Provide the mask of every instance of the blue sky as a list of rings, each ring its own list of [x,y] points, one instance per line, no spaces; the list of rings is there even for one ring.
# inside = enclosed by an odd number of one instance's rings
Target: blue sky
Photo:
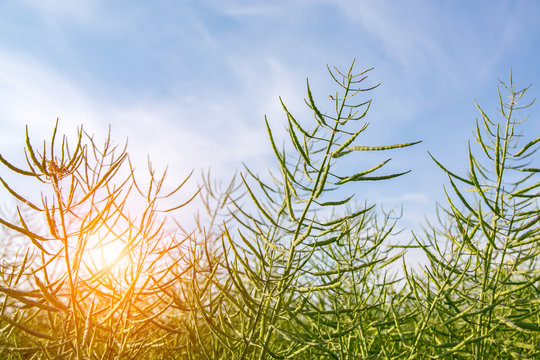
[[[496,116],[498,78],[507,79],[512,67],[518,87],[540,82],[540,3],[535,1],[457,1],[259,0],[126,1],[73,0],[0,1],[0,153],[12,159],[21,159],[25,124],[29,124],[31,136],[41,142],[59,116],[62,130],[72,135],[81,122],[87,131],[103,137],[110,123],[114,140],[121,142],[129,136],[129,150],[135,162],[145,165],[147,153],[159,169],[168,164],[171,176],[181,178],[190,170],[211,167],[217,176],[227,177],[244,162],[261,172],[273,164],[264,126],[265,113],[274,129],[284,129],[285,122],[277,96],[281,96],[293,113],[308,117],[304,104],[306,76],[310,78],[316,98],[323,104],[333,90],[325,65],[348,66],[356,57],[359,70],[374,67],[369,80],[383,84],[372,93],[374,102],[367,119],[371,124],[360,143],[374,145],[423,140],[423,144],[391,154],[395,158],[388,171],[414,170],[406,177],[383,184],[360,184],[354,191],[360,201],[365,198],[388,207],[404,204],[406,222],[420,222],[423,212],[433,212],[435,201],[442,200],[445,177],[430,159],[427,150],[454,170],[465,170],[467,141],[471,139],[476,113],[474,98],[492,115]],[[530,109],[531,117],[523,131],[527,137],[539,136],[538,107]],[[358,170],[374,165],[372,158],[361,156],[352,164]],[[529,91],[531,99],[539,94],[538,84]]]

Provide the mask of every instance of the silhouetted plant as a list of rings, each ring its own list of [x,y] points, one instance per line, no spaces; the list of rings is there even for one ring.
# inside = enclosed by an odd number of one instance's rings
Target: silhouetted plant
[[[186,235],[167,232],[165,218],[160,217],[158,205],[163,189],[163,178],[156,177],[150,166],[150,180],[146,189],[141,188],[135,180],[133,168],[126,169],[128,156],[125,149],[119,149],[107,138],[101,147],[79,129],[75,147],[71,147],[64,136],[59,146],[55,143],[57,129],[56,125],[51,140],[40,152],[32,145],[27,130],[26,141],[26,167],[17,167],[0,156],[0,160],[7,169],[19,176],[29,177],[44,189],[38,202],[30,187],[24,193],[2,180],[4,186],[17,202],[15,222],[0,218],[0,223],[11,232],[11,236],[25,237],[19,256],[3,257],[1,293],[3,305],[0,317],[3,324],[1,355],[5,357],[25,357],[38,353],[44,356],[71,358],[126,358],[144,355],[152,345],[163,343],[177,331],[176,326],[162,323],[161,315],[170,308],[170,301],[161,292],[176,283],[171,278],[172,268],[187,266],[183,249]]]

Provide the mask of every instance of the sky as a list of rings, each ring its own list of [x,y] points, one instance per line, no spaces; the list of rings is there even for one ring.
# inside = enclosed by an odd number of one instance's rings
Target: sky
[[[261,174],[275,166],[266,134],[264,115],[278,135],[283,135],[286,121],[279,102],[280,95],[292,113],[309,122],[311,118],[304,104],[308,77],[317,102],[330,107],[328,95],[335,91],[325,65],[347,68],[355,58],[358,71],[373,67],[368,80],[382,85],[369,94],[374,100],[366,119],[371,125],[357,144],[382,145],[422,140],[421,144],[390,154],[393,159],[386,172],[413,170],[404,177],[379,184],[357,184],[353,191],[360,202],[365,199],[388,208],[404,206],[403,224],[421,224],[424,214],[433,214],[436,201],[444,202],[443,186],[447,178],[428,156],[428,151],[449,168],[464,174],[467,163],[467,142],[471,139],[478,115],[474,100],[497,119],[497,79],[508,80],[511,69],[518,88],[534,83],[528,99],[539,96],[540,3],[536,1],[461,1],[260,0],[133,1],[76,0],[0,1],[0,154],[16,162],[22,160],[25,125],[29,125],[30,137],[38,143],[49,137],[57,117],[63,133],[75,135],[78,124],[101,139],[111,126],[112,138],[120,144],[128,137],[132,161],[144,168],[148,155],[159,170],[168,165],[170,177],[181,179],[192,169],[211,169],[216,177],[226,179],[245,164]],[[527,138],[539,136],[538,106],[527,110],[532,116],[522,129]],[[376,162],[369,154],[361,154],[349,164],[351,173],[373,166]],[[3,167],[0,177],[9,176]]]

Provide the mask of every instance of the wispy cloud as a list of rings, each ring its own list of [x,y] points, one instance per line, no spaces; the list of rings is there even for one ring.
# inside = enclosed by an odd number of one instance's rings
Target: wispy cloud
[[[41,16],[43,20],[47,22],[51,25],[58,21],[65,22],[83,22],[87,23],[94,19],[95,16],[99,7],[99,1],[79,0],[72,0],[68,2],[60,0],[43,0],[39,1],[23,0],[22,2],[29,8],[34,10]]]
[[[24,124],[30,124],[30,133],[46,139],[56,119],[60,118],[61,129],[69,134],[74,133],[77,125],[84,124],[86,131],[102,138],[106,135],[109,124],[112,125],[113,139],[121,143],[128,136],[134,160],[145,166],[147,153],[153,159],[157,166],[164,167],[168,164],[179,173],[190,168],[213,167],[216,173],[228,176],[241,167],[241,161],[251,162],[255,166],[265,167],[261,161],[269,151],[263,126],[264,107],[271,111],[270,101],[278,105],[277,94],[280,88],[286,88],[286,71],[275,62],[269,61],[267,74],[262,80],[254,69],[244,66],[238,76],[242,88],[248,88],[263,80],[267,85],[265,94],[243,92],[239,95],[221,93],[218,98],[215,92],[209,96],[207,92],[198,92],[161,98],[131,97],[120,101],[106,100],[89,92],[75,81],[33,58],[20,54],[1,50],[0,55],[0,67],[4,70],[0,75],[0,115],[4,128],[9,127],[12,131],[2,134],[3,140],[13,142],[13,132],[21,134],[17,142],[23,143]]]
[[[274,14],[280,11],[280,6],[277,2],[271,3],[260,1],[231,0],[230,0],[223,1],[203,1],[204,3],[223,14],[235,17],[247,17],[265,15]]]
[[[465,145],[475,117],[473,98],[486,96],[484,88],[492,89],[497,77],[504,76],[512,63],[519,60],[529,73],[539,75],[535,60],[538,46],[538,26],[534,20],[540,12],[534,2],[501,2],[496,6],[485,6],[492,3],[441,4],[423,0],[404,3],[381,1],[331,0],[280,0],[273,2],[238,0],[205,0],[189,3],[160,2],[150,5],[141,1],[120,5],[113,2],[83,0],[70,2],[47,0],[2,4],[0,30],[5,34],[0,41],[0,123],[4,131],[0,137],[10,150],[27,123],[36,138],[48,132],[58,116],[65,131],[72,134],[77,124],[83,123],[89,132],[104,135],[110,123],[114,138],[120,142],[128,135],[132,154],[145,166],[147,152],[160,168],[170,163],[170,170],[183,174],[187,168],[212,166],[217,174],[229,174],[244,161],[262,170],[271,164],[263,117],[265,113],[280,139],[285,121],[278,99],[279,95],[300,120],[311,118],[303,103],[306,75],[318,100],[328,99],[330,82],[323,67],[327,63],[347,66],[355,56],[360,69],[375,66],[369,78],[383,85],[372,94],[375,99],[367,120],[373,124],[359,141],[369,145],[421,140],[426,142],[400,153],[391,166],[400,170],[414,169],[395,186],[384,184],[387,194],[380,188],[360,193],[375,201],[387,197],[388,201],[432,208],[424,199],[442,191],[439,180],[444,180],[425,152],[431,150],[445,163],[458,157],[458,145]],[[369,163],[363,157],[349,165],[357,169]],[[515,54],[528,50],[528,60]],[[7,15],[11,11],[22,18],[15,20]],[[399,192],[417,195],[400,199]]]
[[[20,125],[27,123],[31,124],[37,132],[42,132],[45,128],[50,129],[50,124],[55,122],[56,117],[65,118],[64,122],[71,124],[79,122],[95,123],[91,120],[95,111],[88,98],[67,78],[48,66],[24,54],[11,52],[4,49],[0,51],[0,66],[2,70],[0,74],[0,96],[1,100],[0,115],[3,124]]]

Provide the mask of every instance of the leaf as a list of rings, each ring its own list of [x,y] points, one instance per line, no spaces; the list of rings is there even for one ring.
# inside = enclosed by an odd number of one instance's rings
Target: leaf
[[[0,176],[0,181],[9,193],[23,203],[27,205],[33,209],[38,211],[42,211],[42,210],[32,203],[17,193],[11,188],[9,186]]]
[[[265,122],[269,139],[270,139],[271,145],[275,155],[281,166],[286,168],[286,164],[285,162],[284,155],[278,151],[277,147],[276,146],[272,132],[267,119],[265,115]]]
[[[280,97],[279,99],[282,106],[287,115],[289,121],[291,121],[295,126],[305,137],[309,138],[313,138],[314,136],[311,134],[310,134],[305,130],[303,128],[289,111],[285,105]]]
[[[390,145],[386,146],[355,146],[347,148],[347,150],[354,151],[384,151],[392,149],[407,147],[423,142],[421,141],[417,141],[415,142],[407,143]]]
[[[439,162],[434,158],[432,154],[428,152],[429,155],[436,164],[445,172],[450,176],[459,180],[467,184],[472,186],[474,185],[472,181],[468,180],[453,173],[447,169]]]
[[[31,172],[26,171],[18,168],[14,166],[5,159],[3,158],[1,154],[0,155],[0,162],[1,162],[7,167],[11,170],[17,173],[28,176],[37,176],[37,175]]]
[[[324,158],[327,162],[323,170],[322,175],[319,179],[318,183],[313,196],[314,199],[318,198],[324,189],[324,187],[326,184],[327,177],[329,173],[330,169],[331,163],[330,159]]]
[[[42,164],[43,163],[39,162],[31,145],[29,136],[28,131],[28,126],[26,126],[26,143],[31,159],[35,166],[39,167],[38,168],[43,174],[48,175],[48,173],[45,168]]]
[[[310,88],[308,79],[307,81],[306,79],[307,84],[307,88],[309,103],[311,108],[315,113],[315,118],[320,125],[323,126],[329,127],[329,126],[325,121],[323,114],[320,111],[315,104]]]
[[[45,241],[49,240],[36,234],[24,228],[21,228],[10,223],[0,218],[0,224],[1,224],[24,235],[28,237],[35,246],[39,248],[39,250],[49,255],[52,255],[48,252],[47,252],[37,240]]]
[[[344,143],[331,153],[331,156],[335,158],[341,157],[342,156],[346,154],[341,154],[342,151],[355,140],[357,136],[361,133],[367,128],[369,124],[365,123],[362,127],[347,139]],[[345,152],[349,154],[350,151]]]
[[[319,291],[332,289],[340,287],[347,278],[345,277],[341,279],[337,278],[330,282],[326,284],[314,286],[306,287],[300,287],[296,289],[298,291],[302,293],[309,292],[315,292]]]
[[[112,164],[108,170],[96,184],[81,198],[77,204],[78,205],[82,204],[82,203],[96,192],[102,185],[107,183],[112,176],[116,173],[123,162],[127,157],[127,153],[125,153]]]
[[[26,333],[36,337],[43,338],[49,340],[54,341],[58,340],[56,336],[51,336],[51,335],[40,332],[21,324],[14,320],[13,320],[8,317],[4,315],[0,314],[0,319],[20,329]]]
[[[496,143],[495,150],[495,161],[494,159],[495,165],[495,171],[498,178],[501,177],[504,165],[504,158],[501,163],[501,144],[499,125],[497,125]]]
[[[333,201],[325,202],[318,204],[321,206],[334,206],[343,205],[350,201],[355,195],[354,194],[343,200],[337,201]]]
[[[512,156],[517,157],[518,157],[522,155],[532,146],[540,142],[540,137],[533,140],[528,143],[519,151],[515,154]]]
[[[540,332],[540,326],[536,325],[537,324],[522,321],[518,320],[510,320],[500,316],[496,315],[496,317],[507,325],[516,329],[520,331],[529,332]]]
[[[401,176],[411,172],[411,170],[409,170],[404,172],[387,175],[380,176],[374,177],[369,177],[363,176],[349,180],[350,181],[375,181],[386,180]]]
[[[241,174],[241,178],[250,196],[254,203],[261,212],[274,226],[278,227],[278,225],[274,219],[273,218],[258,200],[247,183],[243,176]]]
[[[383,166],[391,160],[392,159],[387,159],[381,163],[369,169],[363,171],[351,176],[344,178],[337,182],[336,181],[336,185],[339,185],[344,184],[351,181],[362,181],[364,177],[364,175],[366,175],[375,171]]]
[[[346,216],[323,223],[321,224],[324,226],[329,226],[339,224],[363,214],[375,208],[375,205],[373,205],[369,207],[358,211]]]
[[[368,267],[376,264],[384,260],[375,260],[369,262],[353,266],[352,266],[341,268],[338,265],[337,269],[322,271],[313,273],[314,276],[326,276],[330,275],[341,274],[340,275],[344,273],[357,271],[366,267]]]
[[[298,140],[298,139],[294,130],[292,124],[289,119],[289,134],[294,146],[298,151],[302,157],[306,164],[310,165],[310,161],[307,155],[307,154]]]

